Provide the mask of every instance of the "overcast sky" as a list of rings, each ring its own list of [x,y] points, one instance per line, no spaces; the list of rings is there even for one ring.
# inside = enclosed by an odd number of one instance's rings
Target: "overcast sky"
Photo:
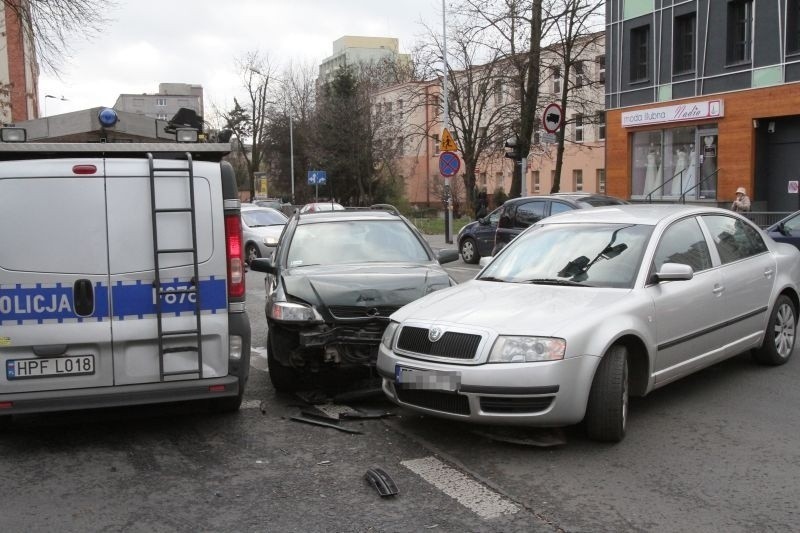
[[[63,59],[61,78],[42,72],[39,82],[41,113],[51,115],[99,106],[112,106],[120,93],[157,93],[160,81],[202,84],[205,94],[206,114],[210,120],[211,107],[229,108],[241,87],[234,59],[256,49],[269,55],[272,64],[280,65],[290,62],[317,65],[332,54],[332,42],[344,35],[395,37],[400,39],[400,53],[408,53],[425,32],[422,21],[435,28],[441,28],[441,0],[115,0],[116,4],[106,15],[110,20],[103,32],[88,41],[77,34],[71,43],[72,57]],[[45,99],[46,93],[59,97]]]

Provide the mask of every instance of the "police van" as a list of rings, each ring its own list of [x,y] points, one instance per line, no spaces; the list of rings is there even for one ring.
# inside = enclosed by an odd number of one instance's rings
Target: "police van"
[[[245,309],[245,283],[238,194],[233,168],[221,158],[230,151],[230,144],[183,142],[196,140],[196,133],[178,130],[176,143],[26,143],[22,128],[0,129],[0,361],[4,370],[0,380],[0,418],[15,414],[204,399],[220,410],[236,410],[240,406],[249,370],[250,328]]]

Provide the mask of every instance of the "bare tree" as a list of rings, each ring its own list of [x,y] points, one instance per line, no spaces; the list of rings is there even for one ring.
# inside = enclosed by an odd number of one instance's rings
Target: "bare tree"
[[[273,80],[274,73],[268,57],[256,51],[248,53],[244,58],[237,60],[243,87],[246,93],[245,98],[241,104],[238,99],[234,99],[234,109],[221,114],[226,128],[232,130],[238,141],[238,148],[248,167],[250,196],[255,196],[254,172],[261,170],[265,150],[267,117],[270,105],[274,104],[270,97],[270,84]],[[248,154],[247,145],[248,141],[251,148]]]
[[[106,19],[104,15],[114,3],[109,0],[2,0],[8,14],[18,19],[24,36],[27,41],[33,43],[40,66],[45,70],[56,74],[60,73],[59,66],[64,58],[68,57],[70,48],[69,43],[75,35],[90,37],[100,32]]]

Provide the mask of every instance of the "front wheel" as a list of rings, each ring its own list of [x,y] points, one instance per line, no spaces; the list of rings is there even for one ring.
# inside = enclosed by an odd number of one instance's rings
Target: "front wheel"
[[[466,263],[473,264],[478,263],[480,257],[476,245],[475,241],[471,238],[465,238],[462,242],[460,248],[460,253],[462,258]]]
[[[774,366],[782,365],[788,361],[794,348],[797,321],[795,307],[791,299],[784,295],[780,295],[775,303],[766,329],[762,346],[752,352],[754,357],[759,364]]]
[[[595,374],[588,400],[587,412],[585,417],[586,429],[588,437],[594,440],[609,442],[619,442],[624,438],[627,422],[629,395],[628,388],[628,360],[626,347],[620,345],[614,345],[602,359]]]
[[[255,259],[261,258],[258,248],[255,244],[251,243],[247,245],[245,250],[246,254],[245,254],[248,265]]]

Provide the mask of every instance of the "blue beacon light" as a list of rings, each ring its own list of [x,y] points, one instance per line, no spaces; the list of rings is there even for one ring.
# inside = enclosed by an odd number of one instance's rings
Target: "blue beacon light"
[[[113,109],[105,108],[100,111],[98,115],[98,119],[100,123],[103,127],[111,127],[115,125],[118,120],[118,115]]]

